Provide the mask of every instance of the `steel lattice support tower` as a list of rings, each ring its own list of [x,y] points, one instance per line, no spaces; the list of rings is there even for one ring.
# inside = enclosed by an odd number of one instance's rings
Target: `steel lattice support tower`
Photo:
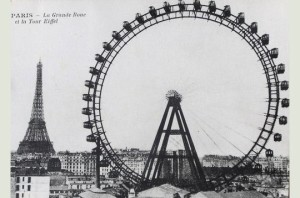
[[[34,98],[33,103],[32,111],[30,121],[24,138],[22,142],[20,142],[19,147],[17,151],[17,153],[21,154],[32,153],[50,153],[54,154],[56,152],[55,151],[49,137],[47,132],[46,125],[44,117],[43,98],[42,85],[42,64],[40,60],[37,66],[37,74],[35,94]]]
[[[178,169],[182,169],[182,163],[183,159],[187,160],[190,169],[193,182],[189,184],[198,191],[203,191],[208,190],[208,185],[207,185],[205,176],[193,143],[180,103],[181,101],[181,95],[172,89],[167,95],[168,102],[151,150],[142,175],[143,180],[140,188],[145,188],[167,182],[175,185],[185,182],[180,182],[180,176]],[[177,135],[181,136],[184,147],[185,154],[180,153],[178,155],[174,151],[173,154],[169,154],[166,149],[168,144],[169,137],[173,135]],[[179,129],[172,129],[172,124],[174,119],[176,119],[179,127]],[[172,164],[172,169],[165,171],[163,171],[163,167],[167,166],[166,163]],[[173,172],[172,178],[166,178],[163,173],[164,172]],[[170,162],[172,159],[172,163]]]

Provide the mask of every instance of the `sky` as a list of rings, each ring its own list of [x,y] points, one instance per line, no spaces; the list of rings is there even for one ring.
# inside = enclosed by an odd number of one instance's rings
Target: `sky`
[[[110,68],[103,89],[102,110],[104,126],[109,140],[114,148],[135,147],[150,150],[167,102],[164,95],[173,88],[183,95],[182,108],[199,156],[210,154],[223,154],[240,155],[248,151],[259,134],[258,128],[263,126],[267,105],[264,101],[267,96],[266,80],[259,62],[254,52],[240,37],[226,28],[204,20],[180,19],[162,23],[151,28],[133,39],[119,54]],[[91,150],[95,145],[84,140],[90,132],[82,127],[82,123],[88,118],[81,114],[81,109],[87,104],[81,100],[82,94],[88,93],[83,81],[90,79],[89,68],[95,64],[94,54],[102,52],[102,42],[111,40],[111,31],[121,29],[124,20],[131,21],[137,12],[146,13],[149,6],[161,7],[162,2],[151,0],[109,1],[71,1],[40,1],[36,3],[29,1],[13,1],[13,13],[27,12],[42,15],[46,13],[87,13],[85,18],[59,18],[58,24],[16,24],[12,18],[12,28],[11,105],[11,149],[16,150],[26,131],[30,117],[34,93],[37,63],[41,58],[43,65],[43,86],[45,119],[48,133],[56,151],[66,150],[75,151]],[[269,48],[279,47],[279,58],[275,60],[275,64],[285,63],[287,67],[286,74],[280,75],[280,80],[288,80],[288,23],[287,2],[280,0],[254,0],[248,1],[230,0],[217,2],[217,7],[221,8],[228,4],[231,5],[232,13],[245,12],[246,23],[258,22],[258,34],[268,33],[270,37]],[[275,155],[288,155],[289,133],[288,125],[280,126],[277,122],[274,131],[282,133],[284,141],[275,144],[271,138],[267,146],[274,150]],[[175,138],[170,140],[170,145],[177,149],[183,145]],[[280,110],[278,115],[288,115],[288,110]],[[281,97],[288,97],[288,92],[282,92]],[[209,1],[200,1],[205,5]],[[168,1],[172,4],[178,1]],[[230,144],[235,145],[241,152]]]

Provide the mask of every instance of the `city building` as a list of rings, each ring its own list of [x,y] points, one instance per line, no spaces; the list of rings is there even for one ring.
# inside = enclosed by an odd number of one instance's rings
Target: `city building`
[[[141,150],[137,148],[133,148],[127,149],[128,148],[124,149],[115,149],[116,154],[119,156],[119,157],[126,165],[137,173],[140,174],[142,174],[143,170],[144,170],[145,164],[149,154],[149,151],[145,150]],[[107,178],[110,176],[109,173],[114,170],[110,164],[108,167],[100,167],[100,175],[102,175],[106,177]]]
[[[288,174],[289,172],[289,159],[288,157],[280,156],[275,156],[271,158],[264,157],[260,157],[256,159],[256,162],[262,165],[262,167],[263,171],[265,171],[267,167],[268,168],[279,170],[283,172],[284,173]]]
[[[95,168],[96,156],[89,152],[66,152],[59,152],[55,155],[27,154],[20,155],[16,153],[12,153],[11,168],[11,179],[12,177],[11,190],[12,198],[24,198],[28,197],[32,198],[36,197],[40,198],[47,197],[52,198],[71,197],[75,197],[88,190],[95,187]],[[186,182],[192,177],[188,161],[185,157],[186,154],[184,150],[180,150],[174,151],[168,150],[166,154],[174,156],[163,163],[161,174],[166,178],[169,178],[175,181],[182,179]],[[100,167],[100,187],[110,194],[116,195],[126,191],[127,195],[130,190],[122,187],[122,177],[110,164],[108,167]],[[125,149],[115,149],[118,156],[127,166],[139,174],[142,174],[150,151],[140,150],[136,148],[130,149]],[[204,170],[206,174],[214,174],[213,169],[221,167],[226,169],[237,163],[241,158],[232,156],[206,155],[201,160]],[[279,156],[275,156],[271,158],[262,157],[256,159],[256,162],[262,164],[263,170],[267,167],[278,169],[286,173],[289,172],[289,161],[288,157]],[[288,187],[288,175],[284,174],[287,178],[274,177],[274,182],[270,185],[265,181],[269,181],[266,174],[249,176],[249,182],[257,189],[264,190],[263,188],[271,187],[275,181],[278,189],[278,180],[283,189]],[[237,178],[235,181],[238,185],[243,184],[242,179]],[[235,190],[227,190],[230,192]],[[236,187],[235,184],[232,188]]]
[[[75,175],[77,176],[67,176],[66,179],[66,184],[68,187],[68,189],[75,190],[81,190],[88,189],[94,187],[95,187],[95,181],[93,177],[81,176]]]
[[[69,194],[70,196],[68,187],[67,185],[63,185],[61,186],[50,186],[50,193],[49,198],[59,198],[63,196],[68,196]]]
[[[74,173],[74,175],[89,175],[87,176],[95,175],[96,169],[95,164],[96,160],[96,156],[89,152],[77,152],[71,153],[73,152],[64,151],[66,152],[58,152],[56,156],[60,161],[60,165],[62,170],[66,170],[70,172]],[[147,158],[149,154],[149,151],[142,151],[138,149],[116,149],[117,155],[122,159],[125,164],[136,172],[140,174],[143,172]],[[107,178],[111,175],[109,175],[113,169],[111,165],[105,167],[100,167],[100,174]],[[56,164],[59,168],[59,163],[54,157],[49,161],[52,165],[56,160]]]
[[[106,167],[100,167],[100,175],[104,176],[105,178],[109,178],[110,175],[109,174],[113,169],[114,168],[110,165]]]
[[[96,168],[95,167],[95,163],[96,157],[90,153],[88,152],[78,152],[72,153],[67,151],[65,152],[58,152],[57,155],[61,163],[61,169],[69,171],[74,173],[74,175],[95,175]]]
[[[233,156],[228,155],[230,156],[211,155],[205,155],[202,159],[202,166],[205,167],[232,167],[236,164],[237,164],[240,159],[239,157]]]
[[[146,159],[143,157],[123,157],[122,160],[126,165],[137,173],[141,175],[143,172],[145,165],[147,159]]]
[[[50,186],[50,176],[44,175],[26,175],[22,176],[16,176],[15,179],[15,198],[49,198]]]
[[[289,161],[288,157],[278,156],[276,156],[272,158],[272,160],[274,164],[274,168],[278,170],[280,170],[286,173],[289,173]]]

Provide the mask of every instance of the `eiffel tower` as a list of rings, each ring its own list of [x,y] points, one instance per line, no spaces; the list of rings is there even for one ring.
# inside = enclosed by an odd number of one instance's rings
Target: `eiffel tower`
[[[17,151],[18,154],[39,153],[49,154],[53,154],[56,152],[55,151],[49,137],[47,132],[46,125],[44,117],[43,100],[42,87],[42,64],[40,60],[37,66],[37,76],[35,93],[31,115],[30,121],[24,138],[22,142],[20,142],[19,147]]]
[[[205,191],[209,188],[193,142],[180,104],[182,97],[176,90],[170,90],[166,96],[168,102],[151,150],[143,172],[142,179],[141,188],[144,189],[165,183],[170,183],[176,186],[185,188],[191,188],[197,191]],[[169,140],[171,136],[178,136],[182,139],[184,150],[180,150],[171,152],[166,150]],[[179,129],[174,129],[173,122],[176,119]]]

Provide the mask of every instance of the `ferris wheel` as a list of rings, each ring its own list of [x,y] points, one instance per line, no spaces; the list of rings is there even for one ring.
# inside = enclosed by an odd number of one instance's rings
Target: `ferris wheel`
[[[137,13],[134,20],[130,21],[124,21],[122,30],[112,32],[112,39],[108,42],[103,42],[103,51],[95,56],[96,63],[94,67],[90,67],[91,78],[85,81],[85,85],[88,89],[87,93],[83,95],[83,100],[87,102],[87,106],[81,112],[89,118],[84,123],[84,128],[90,129],[91,133],[87,138],[87,142],[96,142],[96,147],[94,151],[101,152],[105,156],[101,161],[104,166],[109,164],[125,178],[131,181],[132,183],[137,184],[143,179],[142,176],[131,169],[121,160],[115,152],[108,138],[102,121],[103,117],[101,110],[101,102],[103,86],[110,67],[123,48],[134,38],[144,31],[157,24],[176,19],[184,19],[189,18],[205,20],[227,28],[243,39],[251,48],[258,58],[264,71],[267,83],[268,97],[267,101],[268,105],[265,114],[264,123],[260,128],[260,132],[249,151],[234,165],[229,173],[221,173],[214,178],[210,179],[209,184],[215,189],[220,189],[233,180],[236,176],[241,175],[244,167],[250,167],[261,172],[262,166],[255,160],[263,151],[267,157],[273,157],[273,150],[267,147],[267,142],[273,138],[273,141],[278,142],[282,141],[282,134],[273,132],[276,121],[280,125],[287,125],[287,117],[284,115],[279,115],[279,108],[285,108],[289,107],[289,98],[280,98],[280,92],[288,90],[289,86],[288,81],[279,81],[278,75],[285,72],[285,64],[275,64],[274,60],[278,57],[279,52],[278,48],[268,49],[269,39],[269,34],[259,35],[257,21],[250,24],[245,23],[245,15],[242,11],[236,15],[231,13],[231,8],[228,4],[223,9],[217,8],[215,1],[209,1],[208,5],[201,4],[199,0],[196,0],[192,3],[186,3],[180,0],[178,4],[171,5],[165,1],[161,8],[150,7],[148,12],[144,14]]]

